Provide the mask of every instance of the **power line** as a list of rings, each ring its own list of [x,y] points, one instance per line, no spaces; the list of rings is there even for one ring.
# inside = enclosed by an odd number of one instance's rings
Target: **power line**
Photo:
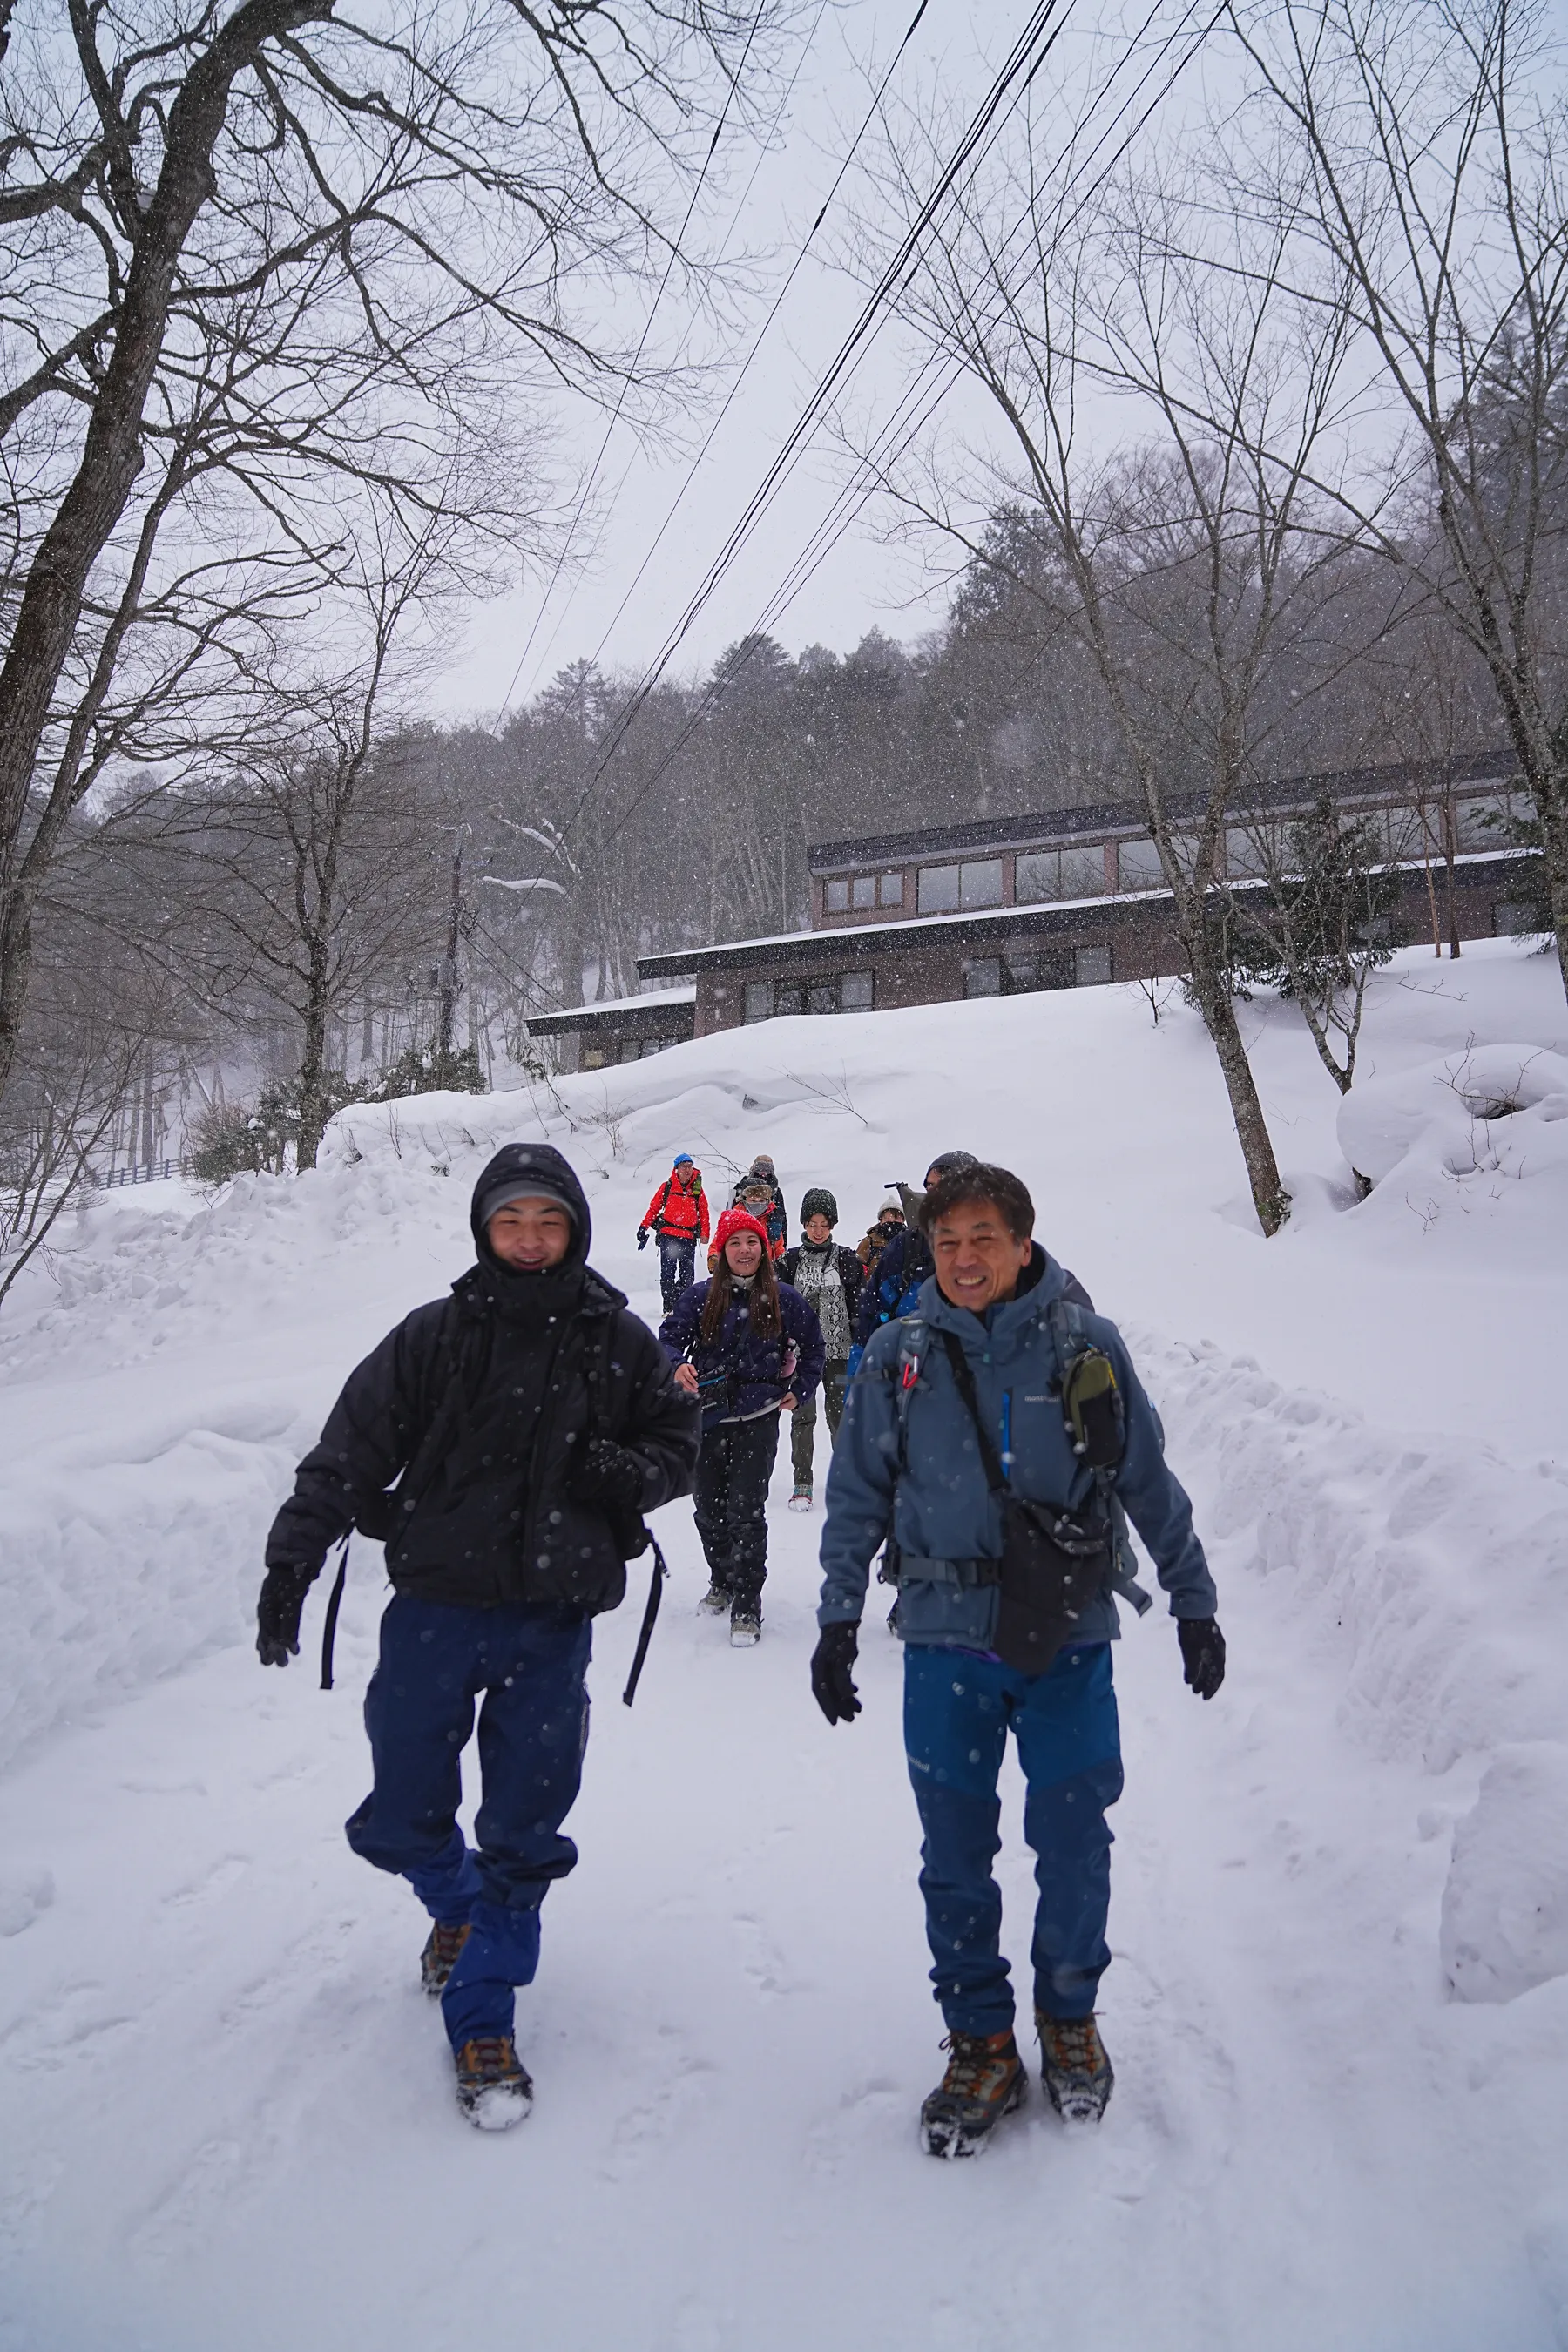
[[[579,499],[533,623],[493,724],[499,730],[563,570],[645,351],[665,291],[668,288],[741,81],[753,41],[766,6],[766,0],[760,0],[736,71],[728,87],[721,113],[647,315],[637,349],[623,376],[616,404]]]
[[[805,253],[804,246],[795,263],[768,313],[762,330],[755,340],[742,364],[741,372],[725,400],[689,470],[673,503],[665,517],[655,538],[627,588],[589,661],[588,667],[592,668],[597,662],[609,637],[663,539],[697,472],[705,459],[717,432],[762,341],[773,321]],[[786,113],[806,58],[815,44],[830,0],[819,0],[818,12],[806,40],[801,48],[789,83],[764,140],[760,144],[752,173],[732,213],[721,243],[719,257],[721,261],[728,250],[730,241],[744,212],[769,150],[769,144]],[[629,477],[637,454],[634,450],[612,494],[607,512],[599,528],[584,563],[591,564],[603,541],[609,520]],[[550,635],[541,652],[530,687],[531,690],[571,611],[574,599],[569,597],[562,608]],[[508,701],[515,689],[522,664],[520,660],[519,668],[508,691]],[[821,211],[806,240],[807,245],[820,225],[822,215]],[[845,160],[845,167],[852,157],[864,126]],[[498,727],[506,707],[504,702],[495,722]],[[914,22],[918,23],[920,14],[923,14],[926,0],[922,0],[922,5]],[[910,34],[906,34],[900,51],[907,45]],[[528,649],[525,646],[522,660],[526,661]],[[915,28],[911,24],[910,33]],[[531,632],[530,644],[533,641]]]
[[[900,457],[925,427],[963,371],[962,360],[944,363],[939,355],[930,358],[829,509],[742,641],[748,649],[776,624],[816,573],[833,544],[876,494],[878,477]],[[1218,10],[1197,33],[1181,58],[1088,188],[1079,194],[1070,218],[1079,217],[1184,72],[1220,18]],[[625,823],[662,778],[744,665],[743,660],[710,681],[687,723],[621,816]],[[1065,196],[1135,103],[1140,94],[1200,10],[1201,0],[1193,0],[1177,26],[1165,38],[1062,192]],[[1119,66],[1073,133],[1075,142],[1114,85]],[[1006,236],[996,258],[999,269],[1023,223]],[[1153,22],[1157,8],[1146,20],[1136,39],[1141,39]],[[589,781],[591,790],[608,761],[605,758]],[[917,406],[921,411],[906,427],[903,421]],[[942,379],[928,399],[927,390],[939,374]],[[574,824],[586,800],[586,793],[573,818]]]
[[[926,231],[958,178],[994,131],[1003,105],[1009,94],[1019,95],[1041,60],[1035,56],[1062,0],[1037,0],[952,155],[879,278],[843,343],[821,377],[718,554],[712,559],[686,607],[619,714],[561,838],[568,838],[631,722],[755,528],[801,454],[838,385],[858,362],[884,309],[917,254]],[[1059,36],[1060,26],[1050,36],[1047,49]]]

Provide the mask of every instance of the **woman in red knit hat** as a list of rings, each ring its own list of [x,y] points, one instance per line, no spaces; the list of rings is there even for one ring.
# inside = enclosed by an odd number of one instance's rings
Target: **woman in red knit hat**
[[[674,1366],[676,1382],[703,1404],[702,1437],[694,1486],[695,1518],[712,1580],[702,1606],[730,1612],[731,1644],[751,1647],[761,1638],[761,1591],[766,1574],[766,1496],[778,1446],[780,1416],[814,1393],[821,1377],[825,1346],[816,1315],[797,1291],[776,1277],[764,1225],[742,1209],[731,1208],[721,1217],[714,1236],[715,1265],[712,1278],[685,1290],[661,1325],[658,1337]]]

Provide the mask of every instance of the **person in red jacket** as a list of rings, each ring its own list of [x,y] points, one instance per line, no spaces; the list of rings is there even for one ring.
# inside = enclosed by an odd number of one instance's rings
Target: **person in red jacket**
[[[655,1194],[637,1231],[637,1246],[645,1247],[651,1233],[659,1244],[662,1304],[668,1316],[679,1297],[693,1283],[695,1245],[700,1238],[705,1244],[710,1235],[709,1208],[700,1173],[689,1154],[682,1153],[676,1156],[670,1176]]]

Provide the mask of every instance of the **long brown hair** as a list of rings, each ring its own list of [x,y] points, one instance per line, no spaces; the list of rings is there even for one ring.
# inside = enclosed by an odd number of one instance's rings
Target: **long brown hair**
[[[770,1251],[764,1242],[757,1272],[752,1278],[749,1304],[751,1329],[758,1338],[771,1338],[782,1334],[783,1325],[776,1276]],[[724,1250],[720,1250],[700,1322],[700,1338],[710,1345],[719,1336],[734,1294],[734,1280]]]

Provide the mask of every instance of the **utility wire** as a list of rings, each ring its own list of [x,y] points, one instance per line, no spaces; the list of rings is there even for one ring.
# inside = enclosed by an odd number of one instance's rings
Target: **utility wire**
[[[817,15],[805,42],[802,45],[788,85],[765,136],[759,143],[757,155],[745,187],[734,208],[721,242],[718,261],[721,262],[728,253],[730,242],[743,214],[779,126],[784,119],[807,57],[815,44],[830,0],[820,0]],[[734,395],[738,383],[726,400],[690,467],[673,505],[667,515],[654,541],[647,552],[639,568],[592,656],[587,666],[590,670],[596,665],[610,634],[618,621],[631,594],[646,571],[697,470],[705,458],[718,427]],[[611,495],[605,515],[600,525],[584,562],[585,567],[591,565],[601,546],[612,515],[625,488],[637,457],[635,448]],[[532,690],[547,661],[551,651],[572,609],[574,597],[569,597],[563,605],[549,637],[541,651],[528,690]],[[508,690],[508,701],[517,687],[517,678],[527,657],[529,647],[525,646],[521,661]],[[745,373],[762,339],[760,334],[742,365],[742,377]],[[779,307],[775,300],[763,329],[763,334]],[[546,593],[545,604],[553,588],[561,568],[559,564]],[[504,701],[495,722],[497,728],[507,706]],[[537,620],[529,640],[530,646],[540,624]],[[542,604],[540,617],[542,621],[545,605]],[[783,291],[787,292],[788,280]],[[816,226],[820,225],[820,214]]]
[[[876,494],[879,479],[925,428],[963,372],[963,362],[931,357],[864,457],[741,642],[748,649],[739,663],[710,680],[694,712],[620,817],[625,824],[667,772],[708,714],[737,677],[756,641],[774,626],[819,569],[832,547]],[[1218,11],[1199,30],[1163,83],[1073,207],[1070,220],[1078,219],[1219,22]],[[1166,37],[1073,177],[1077,178],[1123,120],[1143,89],[1199,11],[1201,0],[1193,0],[1178,26]],[[1073,133],[1075,143],[1115,82],[1114,73]],[[1023,222],[1006,236],[996,258],[1000,269]],[[1138,37],[1146,32],[1157,11],[1152,13]],[[1001,299],[1009,299],[1013,289],[1004,286]],[[920,412],[907,425],[904,421],[916,407]]]
[[[532,625],[491,730],[498,732],[565,563],[634,380],[699,202],[766,6],[766,0],[760,0],[736,70],[729,84],[721,113],[651,304],[634,356],[624,373],[614,409],[579,499]]]
[[[618,715],[561,837],[567,840],[630,725],[803,452],[835,391],[861,357],[884,309],[916,257],[926,231],[961,173],[994,134],[1005,99],[1019,96],[1041,61],[1035,56],[1062,0],[1037,0],[951,158],[880,274],[843,343],[825,372],[718,554],[713,558],[679,617]],[[1049,35],[1052,46],[1059,34],[1059,26]]]

